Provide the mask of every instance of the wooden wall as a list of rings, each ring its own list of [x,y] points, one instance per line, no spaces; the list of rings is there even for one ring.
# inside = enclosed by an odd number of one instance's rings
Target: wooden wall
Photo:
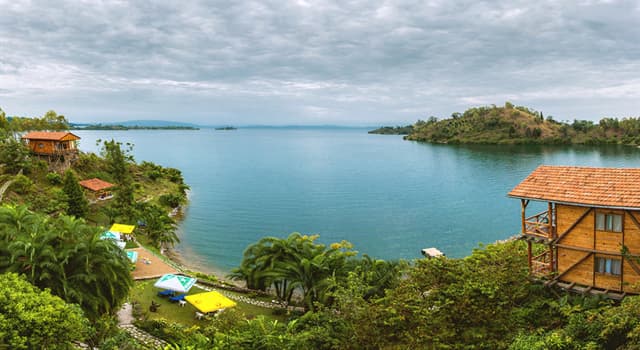
[[[616,210],[593,209],[587,215],[580,219],[589,208],[556,204],[556,228],[559,236],[570,230],[556,242],[563,247],[557,247],[557,271],[562,281],[617,291],[640,292],[640,262],[623,261],[621,276],[609,275],[595,272],[595,257],[622,259],[621,252],[624,243],[631,255],[640,255],[640,222],[636,224],[630,214],[635,214],[636,219],[640,220],[640,211],[628,212]],[[595,211],[601,211],[623,215],[623,232],[615,232],[599,231],[595,229]],[[577,264],[581,259],[585,259]]]
[[[75,145],[73,141],[63,141],[41,140],[29,140],[28,147],[32,152],[40,154],[55,154],[62,153],[66,151],[75,149]],[[61,143],[63,148],[59,149],[55,146]],[[42,144],[42,148],[38,146]]]
[[[48,154],[54,154],[55,150],[55,145],[54,141],[46,140],[30,140],[28,144],[30,150],[35,153]],[[39,146],[42,145],[42,147]]]

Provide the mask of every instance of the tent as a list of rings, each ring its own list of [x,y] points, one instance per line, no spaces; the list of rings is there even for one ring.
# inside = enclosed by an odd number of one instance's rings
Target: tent
[[[187,301],[195,307],[201,312],[206,313],[212,312],[217,310],[232,307],[236,305],[235,302],[216,291],[208,292],[185,296],[185,300]]]
[[[131,234],[135,228],[135,226],[133,225],[127,225],[115,223],[110,229],[110,231],[125,234]]]
[[[137,261],[138,257],[138,252],[134,251],[126,251],[127,256],[132,263],[135,263]]]
[[[109,231],[105,231],[100,237],[101,239],[105,239],[120,240],[120,234],[117,232]]]
[[[164,274],[154,285],[155,287],[163,289],[170,290],[181,293],[185,293],[189,291],[192,286],[196,283],[197,279],[185,276],[180,275],[168,274]]]

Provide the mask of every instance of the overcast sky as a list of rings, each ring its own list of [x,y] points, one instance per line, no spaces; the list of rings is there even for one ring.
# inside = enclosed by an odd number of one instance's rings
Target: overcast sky
[[[539,110],[558,119],[598,119],[604,116],[640,116],[640,1],[460,1],[454,0],[412,1],[220,1],[83,1],[65,2],[0,0],[0,106],[10,115],[37,116],[52,108],[75,122],[161,119],[210,124],[325,124],[358,125],[403,124],[433,115],[441,118],[476,105],[502,104],[507,100]]]

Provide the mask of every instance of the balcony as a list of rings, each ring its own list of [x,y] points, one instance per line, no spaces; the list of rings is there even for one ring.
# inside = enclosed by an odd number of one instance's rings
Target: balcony
[[[550,239],[555,238],[555,227],[551,219],[552,215],[549,215],[549,211],[545,211],[538,214],[525,218],[523,224],[523,235],[531,236],[538,238]]]

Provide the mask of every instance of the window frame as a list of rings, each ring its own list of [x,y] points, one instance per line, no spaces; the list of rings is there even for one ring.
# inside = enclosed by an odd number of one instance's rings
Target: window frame
[[[608,276],[621,277],[622,275],[622,259],[615,258],[609,257],[600,257],[596,256],[594,260],[594,271],[596,274]],[[603,267],[602,272],[600,268],[602,264]],[[614,265],[614,262],[616,262],[617,266]],[[601,264],[601,260],[603,263]]]
[[[594,219],[594,226],[596,231],[609,232],[616,233],[620,233],[624,232],[624,222],[625,220],[624,213],[620,213],[608,211],[596,211]],[[620,218],[619,226],[620,224],[620,230],[615,230],[615,218],[618,217]],[[602,219],[601,225],[599,225],[599,217],[603,218]]]

